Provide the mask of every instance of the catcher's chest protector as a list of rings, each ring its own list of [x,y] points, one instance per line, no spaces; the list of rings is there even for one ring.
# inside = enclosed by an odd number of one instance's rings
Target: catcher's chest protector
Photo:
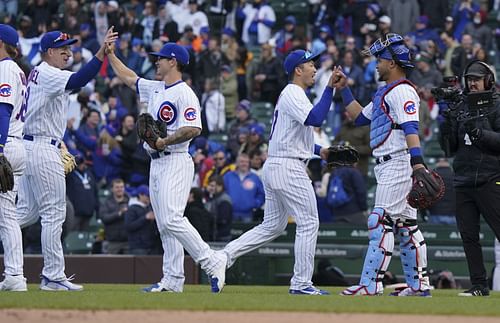
[[[372,111],[372,116],[370,128],[370,147],[374,149],[382,145],[387,140],[393,128],[394,121],[389,114],[389,106],[387,106],[384,100],[385,96],[395,87],[404,83],[412,85],[408,80],[404,79],[395,81],[384,86],[377,90],[372,100],[373,104]]]

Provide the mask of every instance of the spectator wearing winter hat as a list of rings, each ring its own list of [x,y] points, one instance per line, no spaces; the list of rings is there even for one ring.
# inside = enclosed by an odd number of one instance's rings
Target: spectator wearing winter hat
[[[265,155],[264,159],[266,159],[268,147],[267,143],[264,138],[264,128],[260,123],[256,123],[251,125],[249,130],[250,130],[247,140],[244,144],[240,147],[239,154],[244,153],[249,155],[249,156],[256,152],[260,152]]]
[[[135,255],[146,255],[155,253],[158,237],[158,231],[155,222],[155,217],[151,207],[149,189],[147,185],[140,185],[135,192],[135,197],[130,199],[129,202],[128,208],[124,215],[126,228],[128,233],[129,253]]]
[[[225,54],[229,61],[232,66],[236,65],[236,60],[237,58],[239,45],[235,37],[235,32],[233,29],[226,27],[228,28],[224,28],[222,33],[221,40],[221,51]]]
[[[377,32],[378,28],[378,20],[381,9],[379,5],[375,3],[373,3],[368,5],[366,9],[366,19],[365,23],[361,26],[360,31],[361,35],[366,35],[370,33],[374,33]]]
[[[326,25],[321,26],[319,29],[318,37],[313,40],[311,50],[312,53],[319,53],[325,51],[327,47],[327,43],[328,39],[333,39],[333,34],[332,30],[330,26],[325,24]]]
[[[274,34],[272,40],[275,44],[275,51],[277,56],[282,58],[286,56],[291,49],[292,43],[292,39],[295,33],[295,28],[297,23],[295,16],[290,15],[285,18],[284,23],[284,27]]]
[[[227,147],[233,157],[236,156],[240,148],[241,144],[239,140],[241,129],[246,129],[247,133],[251,125],[257,122],[250,116],[251,105],[250,101],[246,100],[241,100],[236,107],[236,118],[229,124],[228,131],[228,138]]]

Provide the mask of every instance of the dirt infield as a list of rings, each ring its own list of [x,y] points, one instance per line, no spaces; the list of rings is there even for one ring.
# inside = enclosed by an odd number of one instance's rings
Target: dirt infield
[[[397,323],[414,321],[417,317],[419,321],[429,323],[443,323],[451,320],[455,323],[489,323],[498,322],[498,317],[431,316],[417,316],[382,314],[351,314],[317,313],[266,312],[227,312],[209,311],[205,312],[183,311],[109,311],[39,310],[9,309],[0,311],[0,323],[20,323],[25,322],[50,323],[54,322],[75,323],[109,323],[113,322],[126,323],[150,323],[162,321],[167,322],[198,323],[216,323],[227,322],[250,323],[280,323],[303,322],[326,323],[339,322]]]

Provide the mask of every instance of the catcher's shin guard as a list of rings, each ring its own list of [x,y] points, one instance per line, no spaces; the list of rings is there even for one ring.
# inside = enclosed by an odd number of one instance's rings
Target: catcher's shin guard
[[[388,216],[382,208],[374,208],[368,218],[369,240],[369,244],[365,259],[360,281],[360,285],[365,287],[366,294],[371,295],[381,294],[383,291],[382,280],[389,265],[391,259],[394,246],[394,236],[392,227],[393,225],[392,219]]]
[[[416,220],[402,219],[398,219],[395,226],[397,234],[400,236],[400,256],[407,285],[415,291],[422,291],[430,289],[427,271],[427,251],[425,242],[422,234],[418,227]]]

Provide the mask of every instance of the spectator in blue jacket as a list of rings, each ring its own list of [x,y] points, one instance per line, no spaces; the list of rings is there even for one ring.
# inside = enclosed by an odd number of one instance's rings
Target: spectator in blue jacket
[[[135,193],[136,198],[130,198],[128,209],[125,214],[125,225],[128,232],[129,253],[135,255],[146,255],[155,253],[157,244],[158,236],[157,228],[155,222],[155,217],[150,203],[149,190],[148,186],[142,185],[137,188]]]
[[[421,50],[425,50],[427,47],[427,42],[432,39],[439,47],[440,51],[445,51],[446,47],[436,30],[428,27],[429,23],[429,18],[426,16],[420,16],[417,21],[415,25],[415,31],[409,32],[408,36],[412,38],[414,44]]]
[[[115,51],[117,57],[128,67],[138,74],[142,73],[141,72],[142,63],[143,59],[140,55],[133,51],[130,47],[131,37],[132,37],[130,33],[126,33],[121,35],[120,39],[118,41],[117,47]],[[115,78],[115,74],[110,65],[109,65],[107,69],[107,74],[109,79]]]
[[[456,2],[451,13],[455,23],[454,38],[460,41],[463,33],[468,23],[473,21],[474,14],[480,10],[480,6],[472,0],[461,0]]]
[[[116,140],[112,134],[114,130],[108,125],[100,132],[97,144],[96,149],[93,155],[93,165],[94,173],[98,182],[101,181],[105,184],[110,184],[112,180],[120,177],[122,161],[122,155],[119,143]]]
[[[83,153],[85,158],[92,161],[92,156],[96,148],[97,143],[97,139],[99,136],[100,114],[99,110],[91,109],[88,114],[84,121],[77,130],[72,133],[76,140],[77,149]]]
[[[224,186],[233,203],[233,222],[241,222],[248,223],[253,221],[253,216],[254,210],[261,208],[263,206],[265,199],[264,186],[258,175],[250,171],[250,159],[248,154],[242,153],[238,155],[236,162],[236,170],[228,172],[224,176]]]

